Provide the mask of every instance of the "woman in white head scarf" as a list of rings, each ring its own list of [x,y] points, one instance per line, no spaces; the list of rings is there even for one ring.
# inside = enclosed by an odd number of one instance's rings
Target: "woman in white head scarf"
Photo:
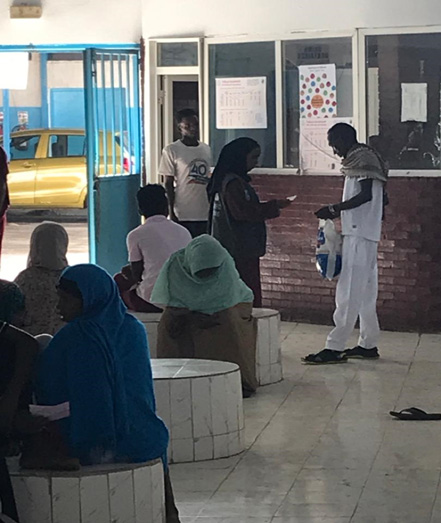
[[[58,300],[56,286],[62,272],[68,265],[66,257],[68,246],[68,235],[63,226],[53,222],[44,222],[35,228],[31,236],[27,268],[18,275],[15,281],[25,296],[26,310],[22,328],[33,335],[37,335],[45,333],[54,335],[64,324],[57,310]]]

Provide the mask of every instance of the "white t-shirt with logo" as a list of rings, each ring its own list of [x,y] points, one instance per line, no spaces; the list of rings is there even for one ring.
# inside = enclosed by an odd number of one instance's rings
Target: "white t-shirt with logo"
[[[127,237],[127,245],[130,262],[134,262],[143,261],[144,267],[141,281],[136,290],[137,294],[143,299],[148,302],[160,271],[165,263],[173,253],[186,247],[192,239],[191,234],[184,227],[169,220],[164,215],[156,215],[147,219],[145,223],[141,225],[129,233]]]
[[[212,163],[212,155],[210,147],[206,144],[200,142],[198,146],[187,146],[180,139],[164,148],[159,168],[159,174],[163,176],[172,176],[175,180],[175,213],[180,221],[208,221],[209,204],[206,192],[206,188],[210,178],[210,174]]]
[[[384,184],[377,180],[373,180],[372,187],[372,200],[354,209],[346,210],[341,212],[341,218],[342,232],[343,236],[348,235],[361,237],[371,241],[379,242],[381,238],[381,233],[383,210],[383,192]],[[360,181],[367,179],[363,177],[358,178],[352,177],[346,177],[343,192],[343,201],[347,201],[361,192],[362,188]]]

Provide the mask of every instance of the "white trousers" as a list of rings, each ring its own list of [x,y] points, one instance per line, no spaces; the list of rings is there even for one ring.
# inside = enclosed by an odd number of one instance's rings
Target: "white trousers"
[[[336,308],[333,316],[335,327],[328,336],[326,344],[327,349],[342,351],[346,349],[347,342],[352,333],[358,317],[360,318],[360,334],[358,345],[366,349],[377,347],[380,334],[380,330],[376,310],[376,304],[378,292],[378,279],[377,256],[378,243],[354,236],[345,236],[343,240],[342,255],[342,269],[336,288]]]

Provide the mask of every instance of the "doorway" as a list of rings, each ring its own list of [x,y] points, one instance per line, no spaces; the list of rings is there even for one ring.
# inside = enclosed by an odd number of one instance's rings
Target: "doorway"
[[[200,103],[198,75],[166,75],[161,77],[162,82],[163,100],[162,131],[161,135],[162,137],[161,149],[167,145],[179,139],[179,134],[176,123],[176,115],[178,111],[187,108],[193,109],[200,116]]]
[[[0,94],[0,139],[10,158],[10,173],[8,177],[11,205],[9,217],[15,212],[20,220],[37,220],[49,219],[81,226],[81,234],[77,235],[81,244],[81,261],[89,260],[100,264],[110,272],[114,272],[127,262],[125,239],[128,232],[140,222],[134,197],[141,183],[142,136],[140,97],[140,46],[133,44],[119,46],[103,45],[99,49],[87,46],[55,46],[0,48],[5,57],[19,52],[27,58],[27,78],[20,89],[4,84]],[[8,240],[11,278],[14,268],[20,269],[17,258],[25,265],[30,228],[24,228],[22,245],[26,252],[17,252],[12,240]],[[75,236],[70,245],[78,243]]]

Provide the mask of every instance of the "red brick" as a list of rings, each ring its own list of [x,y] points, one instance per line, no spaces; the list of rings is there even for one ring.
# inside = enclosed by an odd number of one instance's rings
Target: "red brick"
[[[383,227],[383,238],[379,246],[379,272],[380,294],[378,304],[379,315],[383,328],[399,328],[407,330],[440,330],[441,302],[441,244],[437,227],[440,211],[437,203],[441,192],[441,178],[412,178],[400,177],[390,179],[388,186],[391,200]],[[332,317],[335,282],[323,281],[315,270],[314,255],[317,221],[311,213],[318,207],[331,201],[337,201],[341,195],[342,178],[338,176],[300,176],[258,175],[253,178],[262,199],[270,197],[281,198],[290,193],[299,195],[295,204],[282,213],[282,217],[268,223],[268,256],[262,260],[262,281],[266,283],[264,294],[265,302],[281,309],[285,318],[314,322],[321,321],[329,323]]]

